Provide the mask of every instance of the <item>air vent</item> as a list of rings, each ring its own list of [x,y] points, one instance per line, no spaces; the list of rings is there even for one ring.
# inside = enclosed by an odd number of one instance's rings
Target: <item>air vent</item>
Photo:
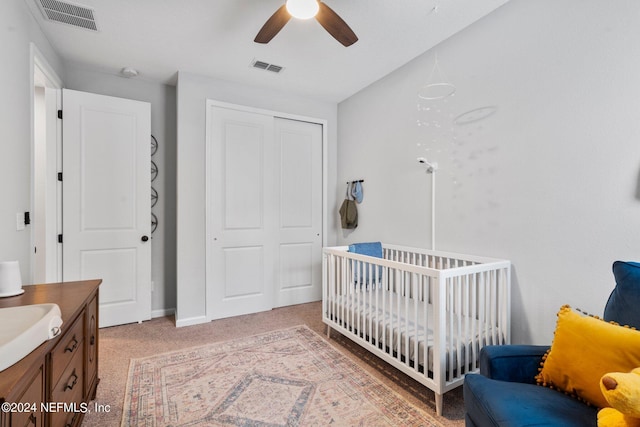
[[[37,0],[38,5],[44,16],[47,20],[61,23],[93,31],[98,31],[94,15],[94,10],[83,6],[57,0]]]
[[[251,64],[252,67],[259,69],[276,73],[279,73],[284,70],[284,67],[277,65],[257,60],[254,60]]]

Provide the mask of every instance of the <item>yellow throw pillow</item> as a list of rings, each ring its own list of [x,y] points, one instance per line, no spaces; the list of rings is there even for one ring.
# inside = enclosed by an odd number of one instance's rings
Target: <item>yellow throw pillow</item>
[[[600,389],[600,377],[609,372],[628,372],[640,365],[640,331],[574,312],[569,306],[565,305],[560,309],[552,345],[544,359],[539,373],[536,377],[537,383],[572,395],[591,405],[601,408],[609,406]]]

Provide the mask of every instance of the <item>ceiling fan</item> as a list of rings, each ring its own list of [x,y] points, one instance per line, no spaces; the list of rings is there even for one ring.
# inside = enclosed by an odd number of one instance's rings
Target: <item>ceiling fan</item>
[[[255,42],[264,44],[269,42],[286,24],[293,17],[304,19],[309,19],[313,17],[320,23],[329,34],[346,47],[351,45],[359,39],[343,19],[323,2],[319,0],[286,0],[285,4],[280,7],[266,22],[260,30],[254,40]]]

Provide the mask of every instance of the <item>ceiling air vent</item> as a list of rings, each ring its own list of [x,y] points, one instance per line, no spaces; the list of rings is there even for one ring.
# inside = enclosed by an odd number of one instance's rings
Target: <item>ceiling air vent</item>
[[[275,73],[279,73],[285,68],[283,67],[278,65],[272,64],[257,60],[254,60],[251,65],[255,68],[273,72]]]
[[[44,16],[47,20],[61,23],[89,30],[94,31],[98,31],[94,15],[94,10],[83,6],[57,0],[36,0]]]

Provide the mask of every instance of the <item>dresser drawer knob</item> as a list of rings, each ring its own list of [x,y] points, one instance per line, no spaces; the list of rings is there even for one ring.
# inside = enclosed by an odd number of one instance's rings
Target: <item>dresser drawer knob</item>
[[[75,423],[75,421],[79,412],[75,412],[73,416],[70,421],[68,421],[65,425],[65,427],[72,427]]]
[[[76,384],[78,379],[75,369],[74,369],[65,386],[63,390],[64,391],[68,390],[72,390]]]
[[[72,339],[67,346],[64,351],[65,353],[68,352],[72,352],[76,349],[79,342],[78,341],[76,338],[75,334]]]

